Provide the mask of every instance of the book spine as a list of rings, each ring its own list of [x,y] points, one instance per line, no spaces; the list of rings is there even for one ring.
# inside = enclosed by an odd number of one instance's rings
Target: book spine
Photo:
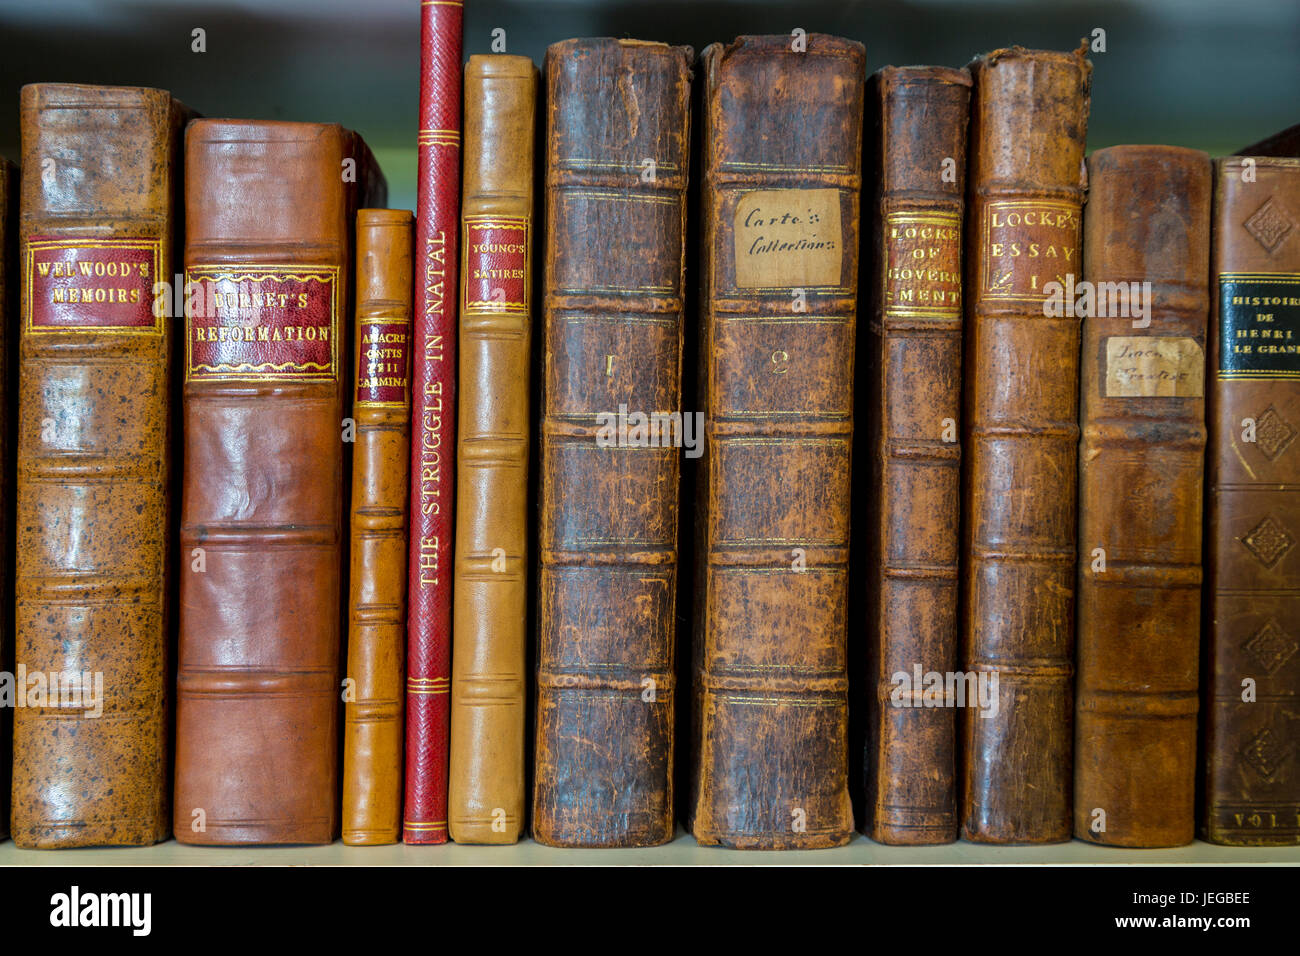
[[[352,413],[355,435],[351,506],[351,600],[346,672],[352,683],[346,696],[342,835],[345,845],[391,844],[400,841],[402,813],[403,705],[409,442],[410,438],[410,363],[412,332],[414,221],[410,211],[366,209],[358,211],[356,230],[356,381]]]
[[[487,54],[470,58],[465,71],[465,167],[463,189],[457,472],[457,513],[448,816],[451,839],[459,843],[514,843],[520,838],[525,818],[525,720],[527,588],[528,469],[530,444],[531,282],[537,71],[530,57]]]
[[[1208,299],[1211,176],[1209,157],[1201,151],[1165,146],[1120,146],[1094,151],[1088,161],[1088,195],[1084,221],[1083,283],[1066,282],[1060,301],[1064,311],[1082,313],[1079,484],[1077,663],[1074,770],[1074,835],[1107,845],[1143,847],[1184,845],[1193,839],[1200,627],[1202,484],[1205,444],[1204,378]]]
[[[353,219],[363,197],[369,154],[356,136],[334,125],[198,120],[186,133],[186,337],[184,403],[185,441],[175,803],[175,832],[181,843],[328,843],[337,836],[341,625],[346,616],[343,582],[344,419],[348,402]],[[354,162],[356,178],[339,174]],[[237,187],[241,202],[227,200]]]
[[[863,465],[870,473],[862,523],[869,598],[868,640],[867,833],[878,842],[893,844],[947,843],[956,840],[955,713],[952,707],[929,707],[913,674],[949,674],[957,667],[957,620],[961,373],[962,231],[967,125],[971,81],[968,71],[938,67],[886,67],[868,85],[868,105],[873,127],[871,162],[875,178],[868,239],[873,256],[869,284],[872,324],[858,360],[867,367],[858,403]]]
[[[632,40],[570,40],[549,47],[546,58],[547,110],[545,312],[540,474],[537,718],[533,831],[539,843],[560,846],[649,846],[672,840],[675,624],[680,451],[673,445],[672,420],[682,439],[695,420],[679,413],[685,301],[684,282],[691,50]]]
[[[1088,112],[1091,64],[1083,57],[1084,46],[1073,54],[1008,48],[974,60],[968,177],[963,500],[965,568],[962,619],[963,672],[997,684],[993,707],[962,711],[965,762],[962,812],[964,837],[975,842],[1040,843],[1067,841],[1072,833],[1071,771],[1077,455],[1079,318],[1051,316],[1045,311],[1046,284],[1079,272],[1082,191],[1081,170]]]
[[[452,546],[455,482],[453,452],[455,447],[456,323],[460,167],[463,4],[457,0],[421,4],[421,70],[416,227],[416,277],[412,396],[406,710],[406,760],[403,842],[438,845],[447,841],[447,782],[451,676]]]
[[[155,283],[172,281],[175,178],[180,115],[166,91],[44,84],[22,90],[21,300],[15,591],[16,672],[25,703],[15,709],[12,834],[20,847],[66,847],[155,843],[168,831],[169,599],[171,319],[155,308]]]
[[[1259,157],[1217,159],[1212,230],[1210,371],[1206,535],[1206,692],[1203,739],[1205,768],[1203,834],[1210,842],[1233,845],[1300,845],[1300,621],[1300,413],[1300,245],[1300,159]]]
[[[865,53],[861,43],[809,33],[805,49],[784,36],[743,38],[705,50],[701,264],[703,322],[700,356],[706,439],[699,479],[697,629],[695,638],[693,832],[700,843],[764,849],[829,847],[848,842],[853,824],[848,790],[847,623],[850,473]]]
[[[8,396],[15,381],[16,340],[13,310],[17,301],[17,217],[19,205],[17,168],[6,160],[0,159],[0,324],[0,395]],[[0,588],[7,606],[13,607],[12,579],[9,574],[13,559],[12,541],[14,511],[12,490],[16,487],[13,469],[16,403],[6,400],[0,413]],[[0,840],[9,835],[12,762],[12,737],[13,707],[2,707],[0,711]],[[12,634],[13,618],[0,621],[0,671],[14,673]]]

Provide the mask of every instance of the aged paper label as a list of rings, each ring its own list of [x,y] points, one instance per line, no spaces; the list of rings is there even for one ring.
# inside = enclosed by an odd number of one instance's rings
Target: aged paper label
[[[1203,396],[1204,370],[1205,359],[1202,347],[1194,339],[1185,337],[1145,336],[1117,337],[1105,339],[1106,357],[1104,391],[1105,397],[1181,397],[1198,398]]]
[[[781,288],[838,286],[841,280],[841,263],[843,248],[840,213],[840,190],[826,189],[786,189],[749,191],[740,197],[734,217],[736,284],[738,288]]]

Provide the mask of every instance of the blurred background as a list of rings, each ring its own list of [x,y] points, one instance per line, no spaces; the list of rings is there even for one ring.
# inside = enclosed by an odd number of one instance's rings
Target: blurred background
[[[466,0],[465,54],[491,52],[492,30],[504,28],[508,53],[527,54],[540,64],[547,44],[572,36],[617,36],[703,46],[745,33],[829,32],[860,40],[866,45],[868,71],[889,64],[964,64],[981,52],[1012,45],[1069,50],[1099,27],[1105,31],[1106,53],[1095,53],[1089,149],[1126,142],[1169,143],[1228,154],[1300,119],[1300,3],[1295,0],[970,0]],[[0,154],[18,160],[18,90],[25,82],[52,81],[162,87],[206,116],[338,122],[361,132],[376,152],[388,178],[392,207],[414,207],[419,53],[419,0],[0,0]],[[206,32],[206,53],[191,52],[193,29]]]

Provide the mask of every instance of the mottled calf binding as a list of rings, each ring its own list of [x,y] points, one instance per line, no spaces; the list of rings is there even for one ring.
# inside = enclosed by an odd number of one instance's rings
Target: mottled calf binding
[[[859,201],[865,53],[861,43],[809,33],[805,48],[787,36],[747,36],[704,51],[700,387],[707,439],[697,490],[697,621],[695,630],[692,828],[699,843],[763,849],[830,847],[847,842],[854,828],[848,790],[847,627],[850,453],[853,430],[853,370],[858,282]]]
[[[168,636],[171,581],[172,371],[173,317],[155,307],[155,282],[172,283],[178,224],[179,142],[187,111],[164,90],[38,83],[22,89],[23,166],[20,265],[22,289],[18,391],[15,658],[25,705],[15,709],[12,832],[19,847],[66,847],[155,843],[167,835],[171,658]]]
[[[657,43],[599,38],[567,40],[549,47],[546,60],[546,250],[541,412],[537,722],[533,833],[546,845],[597,847],[657,845],[672,839],[678,510],[681,450],[617,422],[617,413],[677,413],[681,399],[691,49]]]
[[[1047,285],[1080,274],[1082,167],[1088,114],[1091,66],[1083,54],[1086,44],[1073,53],[1009,48],[985,55],[969,64],[973,79],[968,180],[964,371],[962,670],[998,676],[996,709],[964,708],[963,836],[972,841],[997,843],[1045,843],[1069,840],[1072,831],[1071,792],[1079,329],[1079,317],[1047,313]]]
[[[1077,668],[1074,770],[1074,834],[1083,840],[1110,845],[1144,847],[1182,845],[1193,839],[1201,588],[1201,526],[1205,436],[1205,375],[1211,192],[1210,159],[1204,152],[1172,146],[1119,146],[1095,151],[1088,159],[1089,192],[1085,212],[1084,281],[1061,297],[1062,308],[1084,307],[1080,407]]]
[[[962,225],[970,78],[967,70],[942,67],[885,67],[870,79],[866,101],[870,133],[863,160],[873,179],[866,246],[873,256],[863,282],[871,305],[869,334],[860,342],[858,392],[859,466],[868,476],[854,502],[855,567],[865,566],[868,617],[862,638],[867,645],[866,833],[879,842],[897,844],[947,843],[957,839],[956,712],[951,706],[934,706],[913,676],[956,671],[958,647],[957,621],[962,311]]]

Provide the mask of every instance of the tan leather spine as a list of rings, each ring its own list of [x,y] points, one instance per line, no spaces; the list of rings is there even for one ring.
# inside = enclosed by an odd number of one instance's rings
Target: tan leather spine
[[[16,403],[9,398],[13,386],[17,338],[13,318],[18,295],[17,260],[18,171],[14,165],[0,157],[0,324],[0,393],[5,399],[0,405],[0,591],[6,606],[12,607],[12,579],[9,575],[13,557],[12,539],[15,478],[13,464]],[[0,706],[0,840],[9,834],[12,761],[12,736],[13,708]],[[12,616],[4,615],[0,622],[0,671],[13,672]]]
[[[23,180],[21,221],[22,301],[17,455],[16,670],[29,675],[57,675],[65,693],[15,710],[12,835],[21,847],[66,847],[154,843],[168,831],[170,664],[168,636],[173,318],[154,313],[154,282],[172,282],[182,108],[164,90],[43,84],[22,90]],[[99,707],[84,707],[84,694],[99,697]],[[70,700],[68,682],[82,686]]]
[[[1010,48],[980,57],[970,65],[973,81],[968,178],[965,346],[964,350],[963,547],[962,643],[963,672],[998,676],[996,708],[963,708],[963,835],[971,841],[998,843],[1049,843],[1071,838],[1071,772],[1077,456],[1079,320],[1044,315],[1045,284],[1079,270],[1083,159],[1092,65],[1083,57],[1086,44],[1073,53]]]
[[[666,431],[664,442],[627,442],[630,413],[675,412],[682,406],[682,356],[686,323],[685,262],[690,130],[691,48],[630,39],[579,38],[550,45],[546,55],[546,229],[540,475],[537,702],[533,833],[538,842],[552,846],[625,847],[659,845],[673,838],[676,622],[681,457]]]
[[[519,840],[525,817],[525,749],[528,474],[530,425],[531,257],[533,226],[534,139],[538,71],[529,57],[505,55],[472,55],[465,69],[464,148],[456,518],[448,821],[450,838],[459,843],[509,844]]]
[[[1074,770],[1074,835],[1089,842],[1128,847],[1177,846],[1193,839],[1198,697],[1198,652],[1200,625],[1202,483],[1205,443],[1205,340],[1207,325],[1211,178],[1208,154],[1172,146],[1119,146],[1095,151],[1089,158],[1082,285],[1066,282],[1060,301],[1063,311],[1083,307],[1080,407],[1077,668]]]
[[[1206,546],[1204,802],[1203,834],[1211,842],[1233,845],[1300,845],[1300,560],[1300,159],[1257,156],[1216,160],[1211,262],[1212,333],[1209,366]]]
[[[808,33],[805,50],[794,50],[789,36],[749,36],[705,49],[701,208],[701,377],[706,439],[698,483],[692,828],[698,842],[750,849],[808,849],[846,844],[854,830],[848,787],[847,625],[850,480],[865,51],[860,42]]]
[[[955,709],[926,706],[922,687],[914,686],[913,674],[954,672],[958,653],[957,605],[959,533],[962,288],[962,230],[967,126],[971,80],[967,70],[942,67],[885,67],[868,83],[867,114],[872,133],[864,162],[874,179],[865,244],[872,252],[871,268],[864,273],[863,296],[870,304],[870,329],[859,342],[857,391],[858,465],[869,477],[854,501],[854,565],[864,567],[868,614],[863,638],[867,646],[866,832],[876,841],[891,844],[951,843],[957,836]]]
[[[409,468],[411,327],[412,322],[414,217],[409,210],[363,209],[356,214],[356,386],[352,414],[355,436],[351,499],[351,590],[346,675],[352,682],[346,695],[343,768],[342,840],[351,846],[398,843],[402,822],[403,729],[408,472]]]

